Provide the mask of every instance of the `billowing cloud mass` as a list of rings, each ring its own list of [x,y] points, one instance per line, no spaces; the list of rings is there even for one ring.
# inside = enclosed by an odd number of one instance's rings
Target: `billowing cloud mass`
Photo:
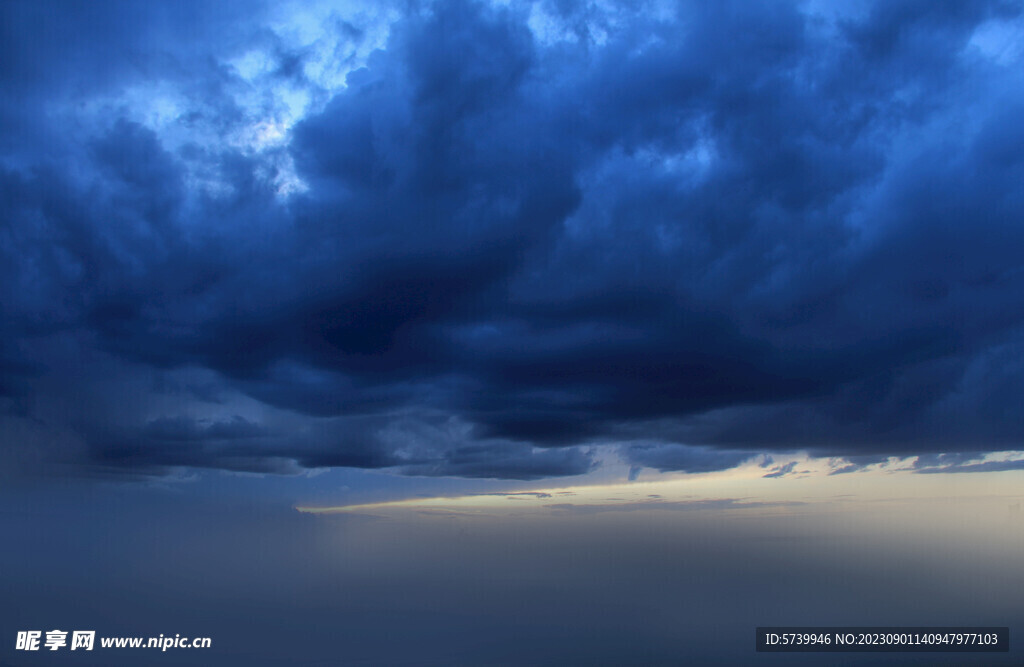
[[[1018,449],[1024,432],[1024,61],[1021,7],[1015,2],[756,3],[466,2],[392,4],[126,3],[2,3],[0,22],[0,432],[5,470],[43,470],[56,463],[92,475],[159,475],[185,468],[284,473],[326,467],[389,468],[407,474],[532,479],[589,472],[599,446],[614,446],[629,465],[696,472],[735,466],[764,452],[801,450],[850,460]]]

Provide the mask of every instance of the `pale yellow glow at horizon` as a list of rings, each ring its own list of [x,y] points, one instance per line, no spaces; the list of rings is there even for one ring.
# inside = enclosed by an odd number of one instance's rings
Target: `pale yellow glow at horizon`
[[[691,504],[696,507],[709,501],[730,501],[732,509],[805,504],[841,506],[855,500],[861,504],[879,501],[926,500],[946,501],[985,498],[1000,498],[1019,503],[1024,496],[1024,470],[976,473],[916,474],[904,461],[893,459],[858,472],[836,475],[827,474],[833,469],[828,459],[792,458],[774,461],[776,465],[796,461],[793,474],[778,478],[765,478],[771,468],[761,467],[756,460],[734,469],[704,474],[660,474],[650,479],[558,487],[543,487],[507,492],[405,499],[383,502],[330,506],[296,506],[297,511],[310,514],[375,513],[409,510],[477,514],[502,513],[541,513],[583,508],[636,508],[641,505],[662,509],[666,506]]]

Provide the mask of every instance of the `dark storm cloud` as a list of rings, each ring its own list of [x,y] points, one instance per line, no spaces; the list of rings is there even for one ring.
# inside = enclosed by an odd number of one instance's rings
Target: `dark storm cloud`
[[[474,477],[497,477],[510,479],[529,480],[583,474],[595,468],[595,463],[591,452],[574,447],[554,449],[537,449],[521,443],[505,442],[492,444],[477,444],[454,448],[446,452],[443,459],[436,463],[413,464],[400,468],[404,473],[421,475]]]
[[[754,456],[753,452],[739,452],[703,447],[695,447],[672,444],[636,444],[624,448],[623,452],[627,460],[631,463],[663,471],[674,470],[695,473],[716,471],[735,467]]]
[[[0,198],[0,395],[11,419],[48,419],[76,433],[92,466],[156,472],[186,467],[282,472],[331,466],[388,467],[410,474],[527,478],[585,473],[596,464],[590,445],[616,444],[629,465],[696,472],[735,466],[760,452],[801,448],[855,463],[858,457],[1012,449],[1022,438],[1024,251],[1024,139],[1019,70],[986,57],[971,40],[978,30],[1019,16],[1014,3],[881,2],[851,16],[813,16],[788,3],[680,4],[671,14],[560,3],[538,5],[567,40],[550,44],[529,29],[526,9],[443,1],[405,12],[386,41],[332,98],[293,127],[284,146],[259,153],[221,140],[254,120],[235,95],[247,84],[224,62],[258,47],[270,53],[266,80],[323,94],[307,77],[312,52],[285,44],[264,26],[258,4],[184,5],[174,10],[136,3],[71,3],[46,12],[33,3],[5,3]],[[49,406],[60,392],[95,381],[71,353],[54,357],[46,345],[55,336],[145,374],[204,368],[216,378],[176,407],[104,408],[64,423]],[[155,129],[131,114],[131,101],[88,106],[141,82],[169,86],[184,100],[171,129]],[[225,395],[257,402],[280,418],[276,426],[237,416]],[[338,18],[331,24],[345,44],[366,39],[363,29]],[[305,187],[284,198],[276,190],[287,163]]]
[[[594,452],[576,446],[545,450],[519,442],[478,439],[466,425],[450,418],[425,415],[375,415],[331,418],[267,427],[237,415],[223,420],[195,419],[181,416],[156,418],[140,425],[100,428],[89,425],[81,426],[89,459],[88,472],[93,475],[107,476],[121,469],[143,479],[189,468],[214,468],[240,472],[294,474],[303,470],[336,467],[363,468],[393,468],[408,475],[533,480],[548,477],[583,474],[595,468]]]

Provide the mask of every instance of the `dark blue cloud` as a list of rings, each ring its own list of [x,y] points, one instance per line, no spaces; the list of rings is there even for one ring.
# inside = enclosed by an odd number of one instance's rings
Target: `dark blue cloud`
[[[973,41],[981,26],[1006,26],[1020,14],[1014,3],[879,3],[845,16],[784,3],[683,3],[666,13],[543,2],[547,31],[530,22],[528,7],[442,1],[404,11],[385,42],[331,91],[313,79],[321,56],[274,33],[259,4],[155,6],[81,3],[46,12],[29,3],[4,3],[0,164],[0,393],[7,418],[64,430],[76,465],[149,474],[190,467],[283,472],[326,466],[388,467],[411,474],[531,478],[588,472],[595,464],[591,445],[621,444],[627,463],[665,470],[720,470],[764,452],[797,448],[844,458],[1013,449],[1023,437],[1021,366],[1024,144],[1019,69],[990,57]],[[103,364],[165,384],[174,373],[206,372],[205,387],[169,405],[157,392],[128,409],[109,404],[70,419],[54,406],[103,379]],[[237,139],[282,109],[271,92],[309,98],[307,113],[270,148]],[[147,101],[132,91],[174,91],[172,120],[157,122],[139,110]],[[340,45],[365,45],[370,31],[335,16],[327,25]],[[256,84],[230,63],[257,50],[267,61]],[[356,59],[339,46],[331,57],[339,67]]]
[[[1024,460],[1018,459],[981,461],[979,455],[967,453],[953,453],[951,454],[934,454],[917,456],[913,464],[914,472],[923,474],[950,473],[993,472],[1019,470],[1024,469]]]
[[[773,467],[770,472],[769,472],[761,476],[764,478],[780,478],[794,473],[795,469],[799,462],[797,461],[792,461],[786,464]]]
[[[750,452],[740,452],[703,447],[694,447],[672,444],[637,444],[626,447],[623,452],[627,460],[635,464],[664,471],[674,470],[697,473],[721,470],[735,467],[755,456]]]

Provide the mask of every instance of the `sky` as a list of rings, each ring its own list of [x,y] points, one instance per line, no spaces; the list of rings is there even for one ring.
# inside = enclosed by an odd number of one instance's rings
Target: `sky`
[[[1010,555],[1020,547],[1024,445],[1024,5],[1013,1],[617,2],[613,0],[177,1],[5,1],[0,10],[0,528],[18,539],[5,561],[4,593],[26,606],[0,616],[5,652],[24,623],[85,622],[140,635],[167,632],[204,604],[218,664],[329,664],[337,639],[353,664],[660,664],[688,654],[740,665],[752,659],[753,627],[840,617],[861,624],[1012,624],[1023,620],[1004,595],[1022,576]],[[881,582],[859,587],[890,550],[905,555]],[[832,605],[817,594],[833,574],[845,578]],[[905,601],[924,589],[936,613],[915,612]],[[250,625],[233,616],[249,600],[263,606]],[[711,605],[707,614],[677,608],[689,594]],[[673,635],[672,614],[702,631]],[[138,586],[154,588],[150,603],[133,600]],[[675,557],[693,574],[673,579]],[[966,583],[941,591],[953,571]],[[569,557],[574,541],[593,557]],[[479,639],[462,646],[459,628]]]

